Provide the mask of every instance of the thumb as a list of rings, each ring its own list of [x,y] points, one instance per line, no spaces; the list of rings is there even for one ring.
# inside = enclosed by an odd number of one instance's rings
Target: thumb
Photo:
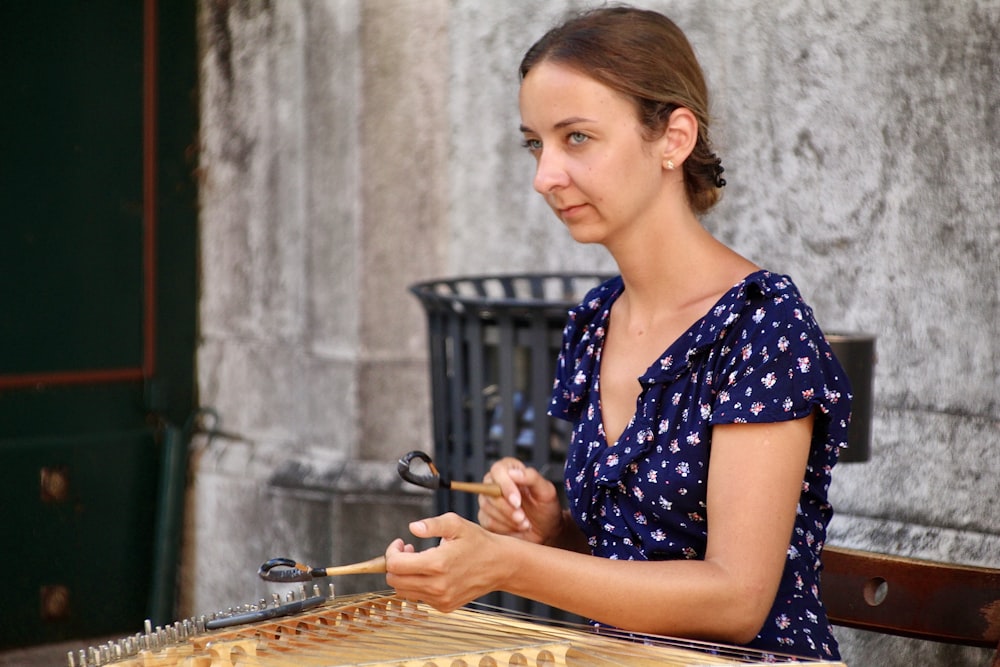
[[[445,539],[451,539],[457,536],[460,529],[462,520],[457,514],[452,513],[448,513],[443,515],[427,518],[412,522],[409,525],[410,532],[416,537],[423,539],[437,537]]]
[[[530,497],[536,499],[547,499],[554,494],[554,484],[549,480],[536,469],[532,468],[526,468],[523,474],[523,479],[522,483],[526,493]]]

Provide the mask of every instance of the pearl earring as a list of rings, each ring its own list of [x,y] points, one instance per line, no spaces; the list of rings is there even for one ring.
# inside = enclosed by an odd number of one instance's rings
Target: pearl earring
[[[672,160],[668,160],[666,164],[667,169],[672,171],[673,169],[674,171],[675,166]]]

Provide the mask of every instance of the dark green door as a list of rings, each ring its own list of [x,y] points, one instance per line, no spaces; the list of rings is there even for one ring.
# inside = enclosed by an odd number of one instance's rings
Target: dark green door
[[[179,431],[195,403],[193,387],[196,220],[192,154],[196,129],[195,18],[194,1],[158,3],[153,0],[0,2],[0,71],[4,101],[0,108],[0,531],[8,573],[4,605],[0,605],[0,648],[137,631],[151,612],[151,599],[164,594],[153,582],[153,563],[176,557],[157,536],[165,468],[161,462],[167,435]]]

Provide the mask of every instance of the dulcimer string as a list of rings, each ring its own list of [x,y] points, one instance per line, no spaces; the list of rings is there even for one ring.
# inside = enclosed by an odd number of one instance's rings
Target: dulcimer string
[[[445,614],[418,603],[405,601],[382,592],[333,599],[323,606],[291,616],[215,631],[193,642],[190,655],[213,653],[213,661],[201,663],[178,659],[177,667],[191,665],[240,665],[246,667],[273,667],[291,665],[407,664],[431,665],[562,664],[586,666],[623,664],[692,665],[759,664],[789,661],[781,657],[712,643],[645,636],[637,638],[612,632],[596,634],[590,626],[546,619],[475,603],[455,612]],[[507,655],[520,652],[520,657],[500,664],[488,656],[497,652]]]

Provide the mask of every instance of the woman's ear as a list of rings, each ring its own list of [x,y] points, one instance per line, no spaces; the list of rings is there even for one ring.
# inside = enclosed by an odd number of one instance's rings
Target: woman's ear
[[[691,153],[697,143],[699,127],[695,115],[688,109],[684,107],[678,107],[671,114],[668,120],[664,137],[662,160],[664,167],[668,169],[679,168]]]

